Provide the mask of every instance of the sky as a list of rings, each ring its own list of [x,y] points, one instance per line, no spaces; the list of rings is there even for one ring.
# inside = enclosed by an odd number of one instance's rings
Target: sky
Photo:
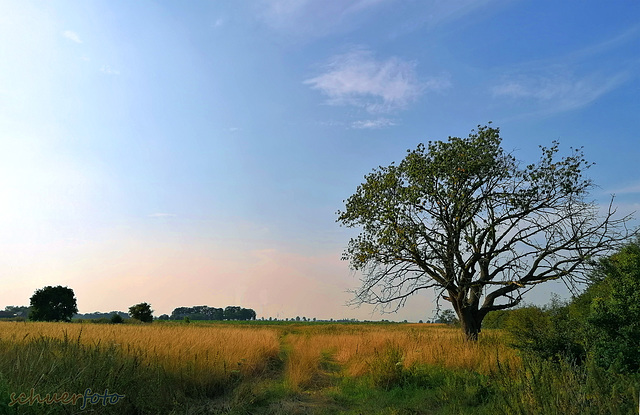
[[[631,213],[640,207],[640,1],[393,0],[151,1],[54,1],[0,0],[0,279],[0,305],[27,305],[34,290],[52,284],[73,288],[80,312],[123,310],[143,301],[151,304],[156,316],[184,305],[239,306],[255,309],[259,317],[357,318],[419,321],[433,318],[434,292],[417,293],[396,314],[382,314],[371,306],[345,307],[361,277],[339,258],[356,230],[339,227],[336,213],[373,168],[398,162],[421,142],[467,136],[471,130],[490,121],[501,130],[504,148],[526,163],[539,159],[539,146],[560,140],[562,154],[582,145],[587,159],[595,164],[587,174],[598,185],[590,195],[596,203],[606,205],[613,193],[620,213]],[[545,304],[552,292],[567,294],[559,284],[533,289],[528,301]]]

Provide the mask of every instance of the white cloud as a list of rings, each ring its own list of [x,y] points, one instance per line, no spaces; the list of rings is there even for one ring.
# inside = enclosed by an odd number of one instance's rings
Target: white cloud
[[[379,119],[364,120],[356,121],[351,124],[351,128],[356,129],[379,129],[396,125],[395,121],[385,118],[377,118]]]
[[[69,30],[65,30],[62,34],[64,37],[72,41],[81,44],[79,43],[83,43],[78,34],[74,32]]]
[[[432,78],[426,83],[419,82],[416,73],[416,63],[408,62],[396,57],[392,57],[385,60],[377,60],[371,51],[364,49],[357,49],[350,52],[334,56],[326,66],[325,73],[305,81],[311,88],[319,90],[329,97],[328,103],[334,105],[352,105],[364,108],[371,113],[382,113],[404,108],[410,103],[414,101],[427,89],[436,90],[447,88],[450,84],[448,80]]]
[[[103,65],[100,70],[102,72],[108,75],[120,75],[120,71],[112,69],[109,65]]]
[[[493,87],[491,92],[494,97],[501,98],[507,98],[533,103],[542,107],[542,112],[549,113],[561,112],[575,109],[586,106],[617,87],[628,79],[628,75],[624,72],[606,76],[594,74],[583,76],[578,76],[555,69],[561,74],[547,75],[544,70],[539,74],[524,74],[514,76]]]

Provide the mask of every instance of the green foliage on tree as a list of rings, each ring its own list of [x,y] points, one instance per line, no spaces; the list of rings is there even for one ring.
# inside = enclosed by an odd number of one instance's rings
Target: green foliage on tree
[[[210,307],[206,306],[180,307],[173,310],[170,319],[175,320],[181,320],[187,317],[191,320],[255,320],[256,314],[254,310],[236,306],[229,306],[223,309],[221,308]]]
[[[205,306],[194,306],[192,307],[179,307],[173,310],[170,319],[175,320],[181,320],[187,317],[192,320],[222,320],[224,311],[222,308],[218,308]]]
[[[130,307],[129,310],[129,315],[133,318],[138,320],[142,322],[153,322],[153,317],[152,315],[153,311],[149,303],[143,302],[145,303],[140,303]]]
[[[594,357],[601,366],[615,366],[619,370],[625,372],[640,372],[640,238],[611,256],[601,261],[592,288],[585,293],[591,300],[591,311],[588,317],[589,333]]]
[[[118,314],[113,314],[109,320],[111,324],[122,324],[124,321],[123,317]]]
[[[612,206],[600,216],[597,205],[586,198],[593,183],[582,175],[589,166],[580,149],[573,149],[568,156],[558,158],[559,144],[554,141],[551,147],[541,147],[542,155],[537,163],[523,165],[502,149],[499,129],[482,125],[466,138],[449,137],[448,141],[429,142],[410,151],[400,163],[374,169],[346,202],[345,211],[338,211],[338,222],[345,226],[361,229],[360,235],[351,239],[343,255],[352,268],[362,272],[361,287],[354,291],[353,304],[366,303],[393,309],[403,306],[409,296],[423,289],[436,289],[453,307],[469,340],[476,340],[487,313],[514,307],[521,301],[522,295],[536,285],[561,278],[571,287],[586,279],[590,260],[605,254],[628,239],[629,233],[624,225],[631,217],[615,218]]]
[[[241,307],[237,306],[227,306],[224,310],[224,320],[255,320],[256,314],[254,310]]]
[[[76,299],[71,288],[59,286],[54,287],[50,286],[36,290],[30,300],[30,308],[29,319],[33,321],[70,321],[74,314],[78,312]]]

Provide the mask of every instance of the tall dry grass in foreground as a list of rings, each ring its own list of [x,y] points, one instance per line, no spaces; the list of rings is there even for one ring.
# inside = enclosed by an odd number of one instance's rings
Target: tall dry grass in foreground
[[[395,360],[391,364],[406,369],[416,365],[429,365],[466,370],[487,374],[494,370],[499,362],[513,368],[519,367],[519,361],[513,350],[507,347],[500,332],[490,330],[483,333],[477,343],[466,342],[460,330],[443,326],[408,324],[376,325],[348,324],[252,325],[242,326],[215,324],[184,324],[121,325],[19,322],[0,322],[0,339],[14,343],[24,343],[40,338],[47,338],[71,341],[90,346],[115,347],[123,353],[161,367],[167,372],[178,374],[181,379],[195,384],[206,379],[221,384],[239,375],[245,378],[264,372],[270,362],[284,357],[285,379],[289,387],[296,390],[323,385],[331,375],[357,377],[369,374],[384,361]]]
[[[95,392],[110,390],[127,396],[115,406],[91,406],[93,413],[146,415],[167,414],[225,413],[229,414],[268,413],[390,413],[389,408],[407,408],[406,413],[466,413],[470,414],[591,413],[599,415],[629,413],[629,408],[637,406],[638,377],[622,377],[614,372],[589,366],[575,367],[566,362],[559,366],[553,362],[520,360],[507,345],[500,331],[484,330],[478,343],[467,343],[458,329],[441,326],[409,324],[266,324],[257,322],[245,325],[209,323],[123,325],[14,322],[0,322],[0,413],[8,405],[10,393],[28,393],[32,388],[39,394],[83,393],[88,387]],[[23,405],[10,414],[68,414],[80,406],[52,405]]]
[[[304,387],[313,383],[324,364],[332,362],[339,364],[347,376],[360,376],[369,373],[373,366],[388,353],[396,353],[397,364],[404,368],[408,368],[415,364],[436,365],[447,368],[471,370],[485,375],[496,369],[499,362],[510,367],[519,367],[519,360],[514,351],[507,347],[500,332],[490,330],[482,333],[481,338],[477,343],[466,342],[460,330],[440,326],[411,324],[407,325],[379,326],[302,326],[299,334],[291,336],[287,376],[292,386]]]
[[[277,357],[280,349],[277,331],[269,328],[192,325],[133,325],[79,324],[32,322],[1,322],[0,327],[0,340],[5,340],[15,343],[23,343],[43,337],[62,340],[69,340],[86,345],[114,346],[125,354],[135,356],[150,364],[160,364],[167,371],[185,374],[185,370],[192,376],[198,377],[198,373],[217,374],[221,379],[236,373],[248,375],[264,369],[270,359]]]

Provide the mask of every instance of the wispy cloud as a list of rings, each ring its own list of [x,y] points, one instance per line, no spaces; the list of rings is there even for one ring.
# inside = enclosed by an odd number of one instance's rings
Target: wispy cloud
[[[396,125],[395,121],[385,118],[380,118],[376,119],[366,120],[361,120],[351,123],[351,128],[356,129],[379,129]]]
[[[446,1],[433,1],[401,2],[404,10],[404,18],[402,24],[394,28],[391,37],[396,37],[407,34],[419,28],[425,27],[433,29],[439,27],[457,25],[456,21],[469,22],[477,21],[480,14],[499,9],[510,1],[500,0],[448,0]]]
[[[561,71],[557,74],[547,74],[547,70],[537,74],[522,74],[503,79],[500,83],[492,87],[492,95],[496,98],[504,98],[533,104],[539,106],[539,112],[553,113],[571,110],[586,106],[605,94],[616,88],[627,80],[629,76],[625,71],[607,75],[591,74],[581,76]]]
[[[339,0],[268,0],[258,3],[258,13],[260,17],[266,24],[279,31],[310,36],[322,36],[332,33],[348,31],[358,26],[361,18],[368,12],[378,10],[380,5],[393,2],[395,0],[353,0],[349,1]]]
[[[213,26],[214,28],[218,28],[224,25],[225,21],[223,18],[219,18],[213,23]]]
[[[166,213],[152,213],[154,214],[149,214],[148,217],[153,218],[165,218],[174,217],[178,216],[176,214]]]
[[[608,190],[604,193],[617,195],[630,194],[635,194],[640,193],[640,183],[636,183],[627,186],[615,189],[609,190]]]
[[[62,34],[64,37],[76,43],[83,43],[78,34],[70,30],[65,30]]]
[[[103,65],[100,70],[102,72],[108,75],[120,75],[120,71],[116,70],[112,68],[108,65]]]
[[[370,50],[359,48],[344,54],[337,55],[330,59],[323,74],[303,82],[320,91],[329,98],[328,103],[332,105],[351,105],[364,108],[371,113],[383,113],[401,109],[417,99],[426,90],[440,90],[449,87],[450,83],[446,78],[439,79],[433,78],[425,83],[418,82],[415,63],[406,61],[396,57],[391,57],[384,60],[377,60]]]
[[[579,50],[569,55],[569,58],[574,59],[582,59],[589,58],[603,54],[619,48],[638,38],[640,31],[640,24],[635,25],[625,29],[617,35]]]
[[[519,105],[529,108],[530,113],[546,115],[577,109],[588,105],[637,76],[640,60],[634,55],[627,59],[621,59],[610,53],[617,53],[619,48],[628,46],[629,42],[637,40],[640,29],[640,25],[636,25],[611,38],[564,55],[561,61],[556,60],[529,61],[508,69],[506,74],[496,77],[500,80],[489,89],[493,97],[505,100],[511,105]]]
[[[468,0],[422,1],[409,2],[398,0],[262,0],[256,4],[257,14],[261,20],[273,29],[282,33],[294,34],[298,37],[318,37],[341,33],[345,33],[355,30],[371,19],[388,19],[390,13],[400,18],[401,25],[382,25],[379,29],[387,32],[393,38],[424,26],[433,27],[447,24],[471,15],[481,9],[494,8],[493,4],[504,4],[505,0]]]

